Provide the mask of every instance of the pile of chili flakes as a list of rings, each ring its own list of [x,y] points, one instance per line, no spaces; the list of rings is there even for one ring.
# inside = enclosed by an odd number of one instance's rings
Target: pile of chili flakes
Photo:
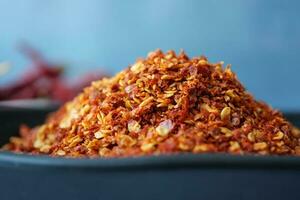
[[[25,126],[21,127],[20,131],[21,137],[12,137],[9,143],[3,148],[17,152],[28,152],[34,154],[49,154],[53,156],[88,157],[117,157],[166,154],[184,152],[200,153],[211,152],[226,152],[236,154],[287,154],[300,155],[300,131],[283,118],[282,114],[263,103],[257,101],[248,93],[228,66],[223,69],[222,62],[214,64],[208,62],[205,57],[188,58],[184,51],[177,55],[172,51],[165,53],[158,50],[150,53],[146,59],[140,59],[133,65],[111,78],[106,78],[94,82],[72,101],[67,103],[49,117],[43,125],[31,129]]]

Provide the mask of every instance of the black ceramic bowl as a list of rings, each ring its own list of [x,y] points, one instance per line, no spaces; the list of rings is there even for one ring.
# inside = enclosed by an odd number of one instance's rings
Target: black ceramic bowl
[[[224,154],[208,154],[196,155],[186,154],[167,156],[113,159],[80,159],[52,158],[44,156],[19,155],[7,152],[0,152],[0,199],[27,199],[31,200],[52,199],[130,199],[148,200],[157,199],[228,199],[252,199],[300,199],[300,193],[298,189],[300,185],[300,158],[285,156],[236,156]],[[9,136],[17,132],[20,122],[33,125],[42,121],[47,111],[17,110],[0,111],[1,140],[2,144],[6,142]],[[286,116],[296,124],[300,122],[300,114],[290,114]]]

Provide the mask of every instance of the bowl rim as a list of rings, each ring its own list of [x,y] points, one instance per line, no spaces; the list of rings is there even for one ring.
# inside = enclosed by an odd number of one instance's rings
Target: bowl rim
[[[9,152],[0,152],[0,167],[7,167],[54,168],[71,168],[75,169],[90,168],[102,169],[106,170],[123,169],[168,168],[222,168],[254,169],[289,169],[300,170],[300,157],[294,156],[279,156],[245,155],[235,155],[220,153],[215,154],[211,153],[201,154],[181,153],[181,154],[149,156],[117,158],[76,158],[52,157],[45,155],[38,155],[20,154]]]

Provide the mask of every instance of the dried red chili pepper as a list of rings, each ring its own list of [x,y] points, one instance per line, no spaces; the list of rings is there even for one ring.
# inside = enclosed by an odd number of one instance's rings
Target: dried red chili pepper
[[[35,50],[27,45],[22,45],[21,50],[32,62],[32,68],[13,84],[5,87],[0,88],[0,100],[27,99],[43,98],[47,98],[62,102],[70,100],[82,90],[82,88],[87,86],[91,81],[99,79],[106,75],[103,73],[95,73],[92,75],[88,75],[81,78],[76,83],[68,84],[63,77],[63,67],[58,65],[52,64],[48,62]]]

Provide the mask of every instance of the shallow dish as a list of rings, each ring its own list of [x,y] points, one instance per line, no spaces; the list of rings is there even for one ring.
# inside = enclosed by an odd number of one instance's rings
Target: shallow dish
[[[300,183],[300,158],[287,156],[236,156],[224,154],[203,154],[199,155],[185,154],[166,156],[159,156],[132,158],[110,159],[79,159],[53,158],[46,156],[35,156],[2,152],[0,152],[0,199],[32,199],[110,199],[194,199],[260,199],[300,199],[300,194],[298,190]],[[0,111],[1,143],[4,144],[12,133],[17,133],[18,126],[21,122],[33,125],[41,122],[48,111],[10,110],[10,111]],[[300,120],[299,114],[288,114],[287,117],[297,125]]]

